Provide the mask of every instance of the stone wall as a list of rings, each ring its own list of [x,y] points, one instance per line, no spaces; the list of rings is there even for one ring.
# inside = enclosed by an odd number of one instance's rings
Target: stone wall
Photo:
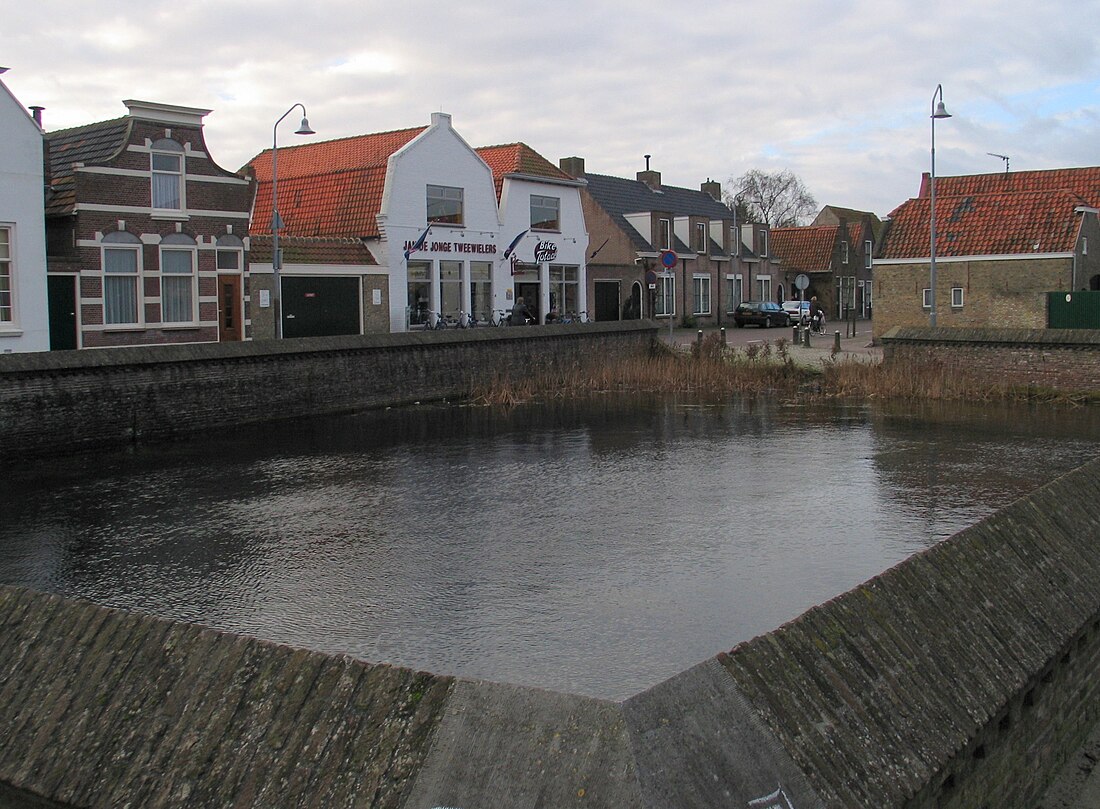
[[[893,328],[881,338],[884,362],[931,362],[955,368],[971,378],[995,387],[1031,388],[1038,392],[1083,393],[1094,394],[1100,391],[1100,331],[1079,329],[916,328]]]
[[[974,526],[769,633],[713,658],[621,703],[417,672],[301,650],[11,587],[0,589],[0,807],[318,806],[469,809],[559,807],[686,809],[917,809],[979,807],[1033,809],[1044,787],[1100,716],[1100,559],[1095,552],[1100,512],[1100,460],[1061,478]]]
[[[650,322],[639,322],[444,331],[254,342],[0,355],[0,458],[111,445],[146,439],[170,439],[213,427],[332,413],[464,396],[474,383],[579,365],[596,356],[602,359],[643,354],[651,349],[656,330]]]

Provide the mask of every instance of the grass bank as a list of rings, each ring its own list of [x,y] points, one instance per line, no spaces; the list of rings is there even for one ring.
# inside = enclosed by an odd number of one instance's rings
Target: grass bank
[[[793,361],[789,341],[781,338],[772,343],[754,344],[742,349],[729,348],[716,333],[691,346],[690,353],[659,345],[650,356],[619,362],[602,362],[597,358],[582,367],[536,372],[520,380],[498,377],[472,390],[472,401],[483,404],[512,404],[539,399],[572,398],[601,392],[678,393],[713,395],[764,393],[780,396],[878,398],[906,400],[957,400],[980,401],[1036,400],[1083,404],[1089,397],[993,384],[967,372],[966,368],[943,361],[900,362],[882,363],[834,356],[813,367]]]

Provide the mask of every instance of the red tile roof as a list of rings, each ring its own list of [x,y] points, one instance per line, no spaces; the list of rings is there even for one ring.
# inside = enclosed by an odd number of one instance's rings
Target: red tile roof
[[[1100,207],[1100,167],[1076,168],[997,173],[959,176],[936,177],[936,197],[996,193],[1051,191],[1068,191],[1078,194],[1092,207]],[[926,172],[922,178],[919,196],[923,198],[929,196],[929,176]]]
[[[1080,196],[1064,191],[1027,192],[941,196],[937,177],[936,217],[937,223],[937,256],[1009,255],[1069,252],[1075,249],[1080,217],[1074,210],[1085,202]],[[917,197],[901,205],[891,215],[891,222],[879,256],[883,260],[927,257],[930,253],[930,199]]]
[[[480,147],[475,150],[492,170],[498,199],[501,195],[504,176],[508,174],[518,174],[570,181],[575,180],[524,143]]]
[[[285,263],[311,264],[358,265],[376,265],[377,262],[366,246],[359,239],[286,237],[280,236],[280,246]],[[272,258],[272,239],[270,235],[257,236],[253,235],[250,242],[249,261],[255,263],[270,263]]]
[[[809,273],[814,272],[830,272],[832,264],[833,252],[839,227],[834,225],[821,225],[817,226],[775,228],[771,229],[770,246],[772,255],[779,258],[785,270],[796,270]]]

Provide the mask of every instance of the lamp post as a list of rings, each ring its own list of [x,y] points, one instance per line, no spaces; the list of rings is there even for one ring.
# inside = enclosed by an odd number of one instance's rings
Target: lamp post
[[[277,127],[294,109],[300,107],[302,111],[301,124],[294,134],[303,135],[315,134],[308,122],[304,105],[297,102],[283,114],[275,123],[273,127],[272,172],[272,236],[273,298],[272,302],[275,321],[275,337],[280,340],[283,335],[281,310],[280,273],[282,262],[279,244],[279,231],[283,224],[278,211],[277,194]]]
[[[934,329],[937,324],[936,291],[936,230],[935,197],[935,123],[937,119],[948,118],[952,116],[947,112],[943,101],[942,86],[938,84],[932,98],[931,131],[931,163],[930,186],[930,306],[929,324]]]

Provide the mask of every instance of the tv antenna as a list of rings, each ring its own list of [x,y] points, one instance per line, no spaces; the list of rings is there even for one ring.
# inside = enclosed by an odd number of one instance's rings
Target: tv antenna
[[[995,157],[1000,159],[1004,161],[1005,165],[1005,172],[1008,173],[1009,171],[1009,163],[1010,159],[1009,156],[1000,154],[992,153],[987,153],[987,155]]]

